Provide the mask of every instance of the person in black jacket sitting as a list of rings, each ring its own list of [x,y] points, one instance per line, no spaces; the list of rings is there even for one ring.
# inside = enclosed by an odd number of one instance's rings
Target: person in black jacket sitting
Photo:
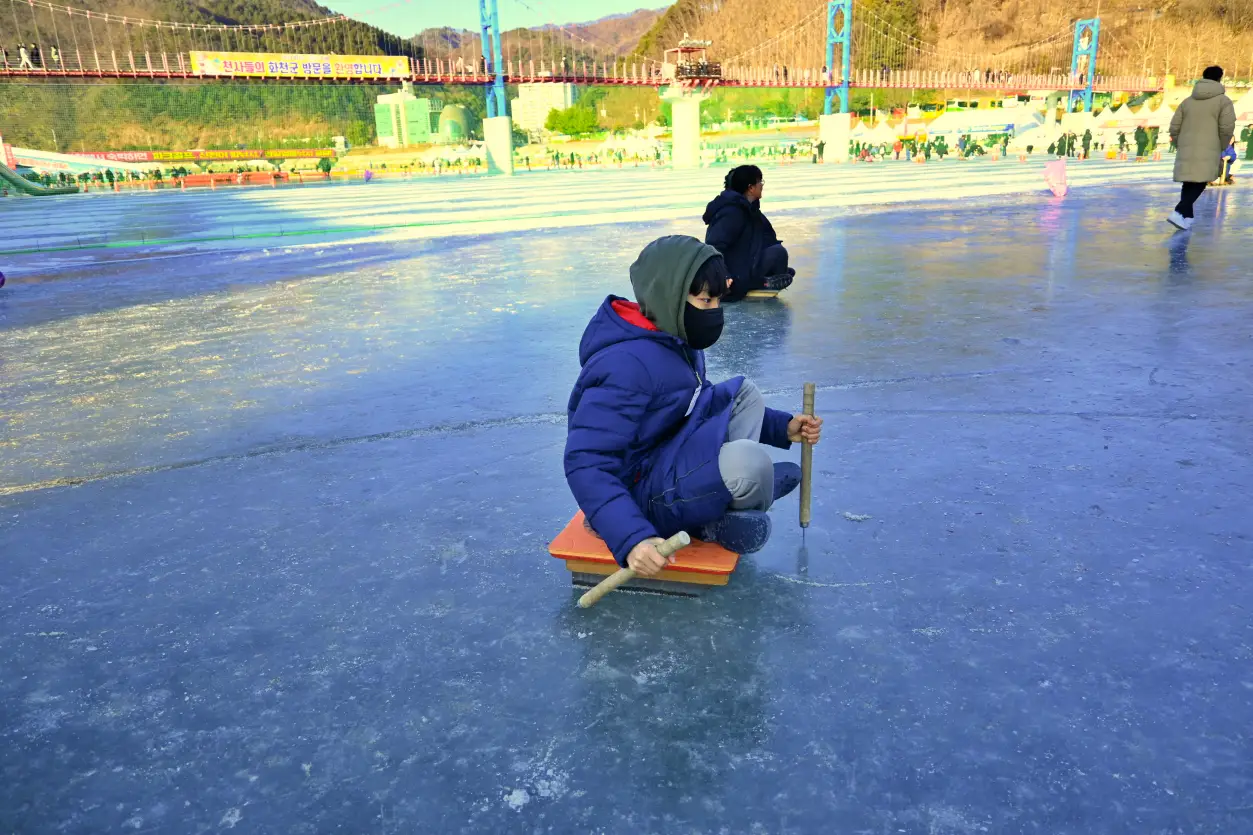
[[[734,278],[732,289],[724,301],[738,301],[751,290],[783,290],[792,283],[796,271],[788,267],[788,253],[779,240],[772,226],[760,209],[760,201],[764,187],[762,171],[755,165],[743,165],[732,169],[725,178],[723,192],[708,204],[702,219],[707,226],[705,241],[723,255],[730,276]]]

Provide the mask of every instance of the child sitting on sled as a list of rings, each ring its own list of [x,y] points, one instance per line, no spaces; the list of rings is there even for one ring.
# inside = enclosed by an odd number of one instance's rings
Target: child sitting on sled
[[[757,551],[767,542],[771,527],[766,511],[800,482],[797,464],[773,464],[765,445],[786,449],[794,442],[819,442],[822,419],[768,408],[755,384],[739,376],[715,385],[706,380],[704,350],[716,343],[723,329],[723,312],[719,304],[731,285],[722,256],[714,248],[688,236],[667,236],[650,243],[629,271],[636,302],[609,295],[584,331],[579,350],[582,369],[568,403],[568,434],[564,459],[566,479],[591,528],[604,540],[618,564],[635,569],[643,578],[657,574],[667,563],[655,546],[681,529],[741,554]]]

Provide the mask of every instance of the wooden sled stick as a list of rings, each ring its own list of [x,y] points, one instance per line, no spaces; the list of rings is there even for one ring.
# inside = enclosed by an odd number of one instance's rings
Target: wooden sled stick
[[[811,444],[803,441],[801,452],[801,470],[799,523],[803,530],[810,525],[812,490],[812,464],[813,448]],[[803,390],[803,415],[814,416],[815,400],[815,384],[811,382],[805,382]]]
[[[579,598],[578,603],[579,608],[589,608],[597,603],[603,596],[636,577],[638,573],[632,568],[622,568],[602,581]],[[658,553],[667,559],[679,550],[691,543],[690,535],[686,531],[681,531],[660,544],[656,546]]]

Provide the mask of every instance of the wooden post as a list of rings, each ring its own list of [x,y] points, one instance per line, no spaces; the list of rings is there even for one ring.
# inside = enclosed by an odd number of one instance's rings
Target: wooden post
[[[799,521],[802,528],[806,528],[810,525],[811,513],[812,483],[812,458],[813,450],[812,445],[806,442],[802,442],[801,458],[800,511]],[[814,416],[815,384],[811,382],[806,382],[803,389],[803,415]]]

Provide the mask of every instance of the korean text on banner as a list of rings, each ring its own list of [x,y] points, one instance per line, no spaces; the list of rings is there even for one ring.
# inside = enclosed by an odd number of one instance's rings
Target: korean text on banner
[[[409,60],[406,56],[370,56],[254,53],[207,51],[191,51],[190,56],[192,73],[196,75],[268,78],[287,78],[404,79],[412,75]]]
[[[148,151],[98,152],[72,152],[73,156],[91,157],[95,159],[134,163],[143,162],[211,162],[322,158],[335,158],[335,151],[331,148],[312,148],[310,149],[260,149]]]

